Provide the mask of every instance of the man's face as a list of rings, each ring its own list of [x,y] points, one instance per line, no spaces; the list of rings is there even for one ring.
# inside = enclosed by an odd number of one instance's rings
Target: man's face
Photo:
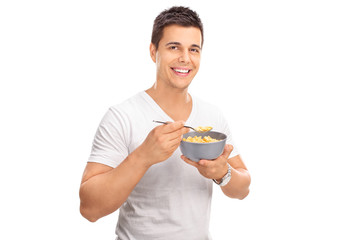
[[[187,88],[199,70],[201,51],[201,32],[198,28],[192,27],[185,27],[177,25],[171,25],[164,28],[162,37],[159,43],[157,51],[152,43],[150,49],[151,56],[157,67],[157,79],[160,84],[165,84],[168,86],[182,90]]]

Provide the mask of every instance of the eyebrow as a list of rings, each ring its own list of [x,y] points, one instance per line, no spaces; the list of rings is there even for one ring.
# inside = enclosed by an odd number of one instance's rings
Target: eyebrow
[[[178,45],[178,46],[182,44],[179,42],[169,42],[164,46],[173,45]],[[191,47],[195,47],[201,49],[201,47],[200,46],[196,44],[192,44]]]

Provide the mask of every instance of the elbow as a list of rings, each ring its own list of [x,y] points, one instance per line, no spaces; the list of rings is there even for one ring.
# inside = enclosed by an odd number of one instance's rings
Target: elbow
[[[249,189],[251,182],[251,177],[249,173],[247,174],[248,176],[247,182],[246,186],[247,186],[246,190],[242,192],[240,196],[239,195],[238,199],[242,200],[246,198],[249,194],[250,192],[250,187]]]
[[[243,200],[248,196],[250,192],[250,187],[249,189],[251,181],[250,175],[248,175],[248,180],[245,184],[240,187],[239,188],[236,194],[235,193],[233,197],[232,195],[232,198],[237,198],[235,199]]]
[[[79,207],[80,213],[81,215],[90,222],[95,222],[101,217],[97,217],[93,209],[95,208],[90,206],[87,200],[85,192],[83,187],[81,185],[79,193],[80,203],[80,209]]]
[[[244,190],[240,192],[235,193],[231,193],[225,192],[223,191],[226,196],[232,199],[237,199],[241,200],[245,199],[248,195],[249,193],[249,189],[245,190]]]
[[[90,212],[88,208],[87,210],[87,208],[82,205],[84,204],[80,204],[80,212],[82,216],[90,222],[95,222],[100,218],[96,217],[95,216],[95,215]]]
[[[238,197],[239,200],[243,200],[244,199],[249,195],[250,191],[248,188],[247,191],[242,194],[242,195]]]

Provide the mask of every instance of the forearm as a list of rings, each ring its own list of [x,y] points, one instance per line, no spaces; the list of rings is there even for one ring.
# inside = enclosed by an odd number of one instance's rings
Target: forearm
[[[224,194],[229,197],[232,198],[244,199],[249,193],[249,188],[251,180],[250,175],[247,170],[240,168],[236,169],[232,168],[231,171],[231,179],[228,184],[222,187],[221,188]]]
[[[148,167],[143,162],[140,155],[135,151],[131,154],[117,167],[109,171],[92,177],[81,184],[80,191],[80,210],[82,215],[90,221],[94,222],[100,218],[113,212],[119,208],[126,200],[136,185],[147,171]]]

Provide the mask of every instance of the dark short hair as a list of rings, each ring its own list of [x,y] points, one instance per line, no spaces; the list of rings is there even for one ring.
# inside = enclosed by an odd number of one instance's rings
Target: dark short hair
[[[201,47],[203,44],[204,39],[203,34],[203,25],[199,16],[196,12],[187,7],[177,6],[169,8],[163,11],[158,15],[154,21],[153,29],[152,34],[151,41],[155,46],[158,50],[159,43],[163,35],[163,30],[166,26],[173,25],[178,25],[186,27],[191,27],[189,26],[195,27],[200,29],[202,38]]]

